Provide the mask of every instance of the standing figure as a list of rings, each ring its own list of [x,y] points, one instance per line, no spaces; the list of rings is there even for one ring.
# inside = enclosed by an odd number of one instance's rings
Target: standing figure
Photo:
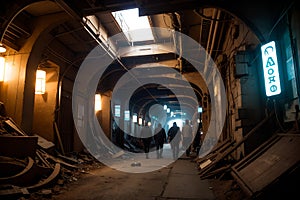
[[[169,129],[168,134],[168,139],[170,143],[173,155],[173,159],[176,160],[178,158],[179,152],[179,144],[181,140],[181,133],[180,129],[177,125],[176,122],[174,122],[172,127]]]
[[[192,128],[190,124],[189,125],[189,121],[187,118],[185,121],[185,124],[182,129],[183,141],[183,145],[182,145],[185,150],[186,148],[186,156],[189,156],[191,151],[191,146],[193,138],[192,132]]]
[[[166,133],[164,128],[161,127],[163,126],[159,123],[157,128],[155,130],[154,135],[155,133],[154,138],[156,146],[157,155],[157,159],[162,158],[163,148],[163,146],[166,140]]]
[[[144,151],[146,155],[146,159],[150,158],[149,157],[150,146],[152,139],[152,132],[151,128],[147,125],[146,125],[142,128],[141,133],[141,135],[144,148]]]

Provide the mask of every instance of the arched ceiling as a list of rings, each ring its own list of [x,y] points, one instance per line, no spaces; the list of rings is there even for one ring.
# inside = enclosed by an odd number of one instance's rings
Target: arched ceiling
[[[215,61],[222,47],[224,39],[228,31],[228,25],[235,16],[247,24],[257,36],[261,42],[268,40],[269,36],[282,13],[293,5],[293,0],[280,1],[276,2],[269,0],[240,1],[236,0],[163,0],[137,0],[133,1],[111,0],[79,0],[75,1],[71,0],[65,0],[43,1],[36,3],[38,1],[26,0],[11,1],[3,1],[0,11],[1,35],[1,42],[15,51],[19,51],[33,32],[35,19],[47,15],[65,12],[70,16],[70,20],[63,22],[48,33],[53,36],[53,40],[49,46],[59,44],[73,55],[68,60],[68,64],[73,63],[80,57],[83,57],[102,41],[95,39],[98,35],[89,34],[84,26],[83,17],[90,15],[94,15],[98,19],[105,30],[108,38],[122,31],[114,19],[110,12],[115,11],[132,8],[139,8],[140,15],[148,15],[152,26],[166,28],[173,28],[177,31],[180,31],[197,41],[208,51]],[[139,54],[123,56],[111,65],[105,73],[100,79],[99,90],[105,92],[112,89],[120,77],[130,69],[141,64],[164,62],[181,73],[192,72],[196,70],[187,62],[183,59],[182,69],[178,69],[178,55],[171,53],[165,53],[161,52],[156,54],[143,55]],[[148,106],[158,101],[162,103],[168,102],[177,108],[176,97],[170,98],[173,94],[167,89],[163,89],[157,90],[158,86],[154,84],[149,84],[134,95],[133,104],[143,107]],[[54,54],[50,48],[45,50],[45,54]],[[202,88],[198,88],[194,85],[194,89],[200,95]],[[125,48],[128,43],[123,41],[125,38],[119,40]],[[158,38],[166,38],[161,33],[157,32]],[[212,37],[212,30],[216,32],[217,38]],[[198,94],[197,98],[202,98]]]

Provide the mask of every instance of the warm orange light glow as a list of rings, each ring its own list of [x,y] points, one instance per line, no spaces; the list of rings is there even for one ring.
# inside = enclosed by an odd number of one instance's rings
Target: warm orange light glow
[[[5,58],[1,56],[0,59],[0,82],[3,82],[5,78]]]
[[[95,110],[96,112],[101,110],[102,108],[101,98],[101,94],[96,94],[95,97]]]
[[[42,70],[37,70],[36,73],[36,79],[35,94],[44,94],[46,89],[46,71]]]
[[[0,53],[5,53],[6,51],[6,50],[5,46],[1,43],[0,44]]]

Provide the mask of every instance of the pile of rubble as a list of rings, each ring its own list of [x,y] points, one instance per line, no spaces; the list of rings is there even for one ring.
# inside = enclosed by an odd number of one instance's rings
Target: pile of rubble
[[[99,168],[103,166],[100,162],[95,159],[86,151],[78,153],[70,153],[67,155],[63,155],[57,151],[54,144],[37,135],[31,136],[27,135],[10,117],[0,117],[0,166],[1,170],[0,175],[0,199],[35,199],[50,198],[54,194],[58,194],[68,183],[76,181],[84,173],[94,168]]]
[[[232,155],[249,137],[257,131],[269,121],[272,120],[273,114],[264,119],[253,128],[239,141],[231,140],[230,138],[219,143],[206,155],[203,157],[198,157],[193,160],[197,163],[200,179],[209,179],[222,180],[227,179],[232,181],[231,187],[224,193],[237,190],[237,185],[244,193],[245,197],[249,198],[264,197],[263,199],[285,198],[293,194],[298,194],[298,188],[295,188],[294,184],[290,185],[291,182],[299,182],[300,178],[300,156],[299,152],[300,142],[300,130],[290,130],[284,133],[279,131],[274,132],[270,137],[250,153],[238,160],[234,159]]]

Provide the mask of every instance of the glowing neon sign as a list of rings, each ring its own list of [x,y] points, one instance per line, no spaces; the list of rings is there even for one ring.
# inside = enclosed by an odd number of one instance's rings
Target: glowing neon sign
[[[276,95],[281,93],[280,79],[279,74],[277,56],[275,43],[276,42],[272,41],[262,46],[261,47],[262,58],[264,75],[265,87],[266,94],[267,96],[271,96]]]

